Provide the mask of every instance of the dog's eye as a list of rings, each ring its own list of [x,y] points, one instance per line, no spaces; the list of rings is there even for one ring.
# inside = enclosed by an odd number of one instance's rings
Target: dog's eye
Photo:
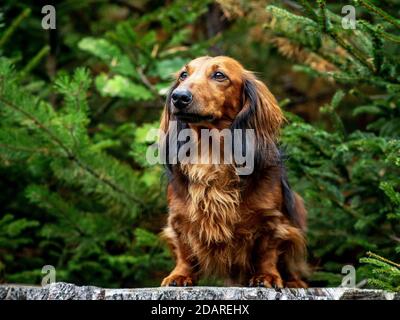
[[[188,76],[188,72],[184,71],[180,74],[179,79],[182,80],[183,80],[187,78]]]
[[[214,73],[212,77],[214,79],[218,81],[222,81],[228,78],[222,73],[223,72],[218,71]]]

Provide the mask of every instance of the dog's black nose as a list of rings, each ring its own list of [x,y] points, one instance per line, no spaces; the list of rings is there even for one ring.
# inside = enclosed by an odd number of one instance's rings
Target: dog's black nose
[[[187,90],[174,90],[171,97],[172,99],[172,101],[175,107],[179,109],[182,109],[186,107],[192,102],[192,97],[193,99],[191,92]]]

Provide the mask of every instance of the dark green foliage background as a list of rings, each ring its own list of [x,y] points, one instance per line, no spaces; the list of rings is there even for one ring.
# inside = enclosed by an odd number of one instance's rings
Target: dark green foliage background
[[[0,10],[0,282],[41,283],[43,265],[54,265],[57,271],[57,280],[110,287],[157,286],[173,265],[170,255],[158,235],[166,220],[165,179],[161,166],[150,166],[145,158],[148,130],[157,127],[165,96],[171,77],[184,63],[197,56],[223,54],[233,56],[267,83],[285,111],[288,122],[282,131],[282,144],[286,150],[291,185],[304,197],[309,213],[308,231],[309,259],[314,271],[309,283],[314,286],[332,286],[341,284],[343,265],[350,264],[357,268],[357,281],[370,277],[370,286],[397,289],[400,285],[399,266],[373,255],[359,262],[369,250],[398,263],[400,251],[400,105],[399,45],[400,41],[400,3],[396,1],[352,1],[357,13],[357,30],[344,30],[341,25],[343,3],[336,1],[245,1],[238,0],[202,1],[61,1],[57,2],[57,29],[50,31],[41,29],[41,3],[4,0]]]

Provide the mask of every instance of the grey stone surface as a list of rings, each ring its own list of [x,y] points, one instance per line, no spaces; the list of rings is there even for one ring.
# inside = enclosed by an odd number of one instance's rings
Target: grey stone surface
[[[77,286],[73,284],[58,282],[45,287],[33,286],[14,285],[10,284],[0,285],[0,300],[116,300],[343,300],[400,300],[400,294],[377,290],[342,288],[277,289],[234,287],[187,287],[183,288],[177,287],[135,288],[129,289],[107,289],[90,286]]]

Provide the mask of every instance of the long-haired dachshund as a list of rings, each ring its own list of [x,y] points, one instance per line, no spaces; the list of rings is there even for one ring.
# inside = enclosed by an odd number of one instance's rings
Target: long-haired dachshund
[[[282,112],[275,99],[266,86],[234,59],[225,56],[211,57],[205,56],[193,60],[181,69],[169,93],[161,121],[161,129],[168,137],[171,122],[176,120],[178,131],[188,127],[198,134],[201,129],[254,129],[255,134],[254,155],[254,172],[246,176],[239,176],[233,164],[209,164],[173,163],[167,164],[169,217],[167,226],[163,232],[175,257],[176,265],[172,272],[162,282],[162,286],[191,286],[203,275],[215,275],[225,278],[232,284],[272,287],[307,287],[303,281],[307,270],[305,236],[306,211],[301,197],[290,190],[277,142],[280,127],[284,119]]]

